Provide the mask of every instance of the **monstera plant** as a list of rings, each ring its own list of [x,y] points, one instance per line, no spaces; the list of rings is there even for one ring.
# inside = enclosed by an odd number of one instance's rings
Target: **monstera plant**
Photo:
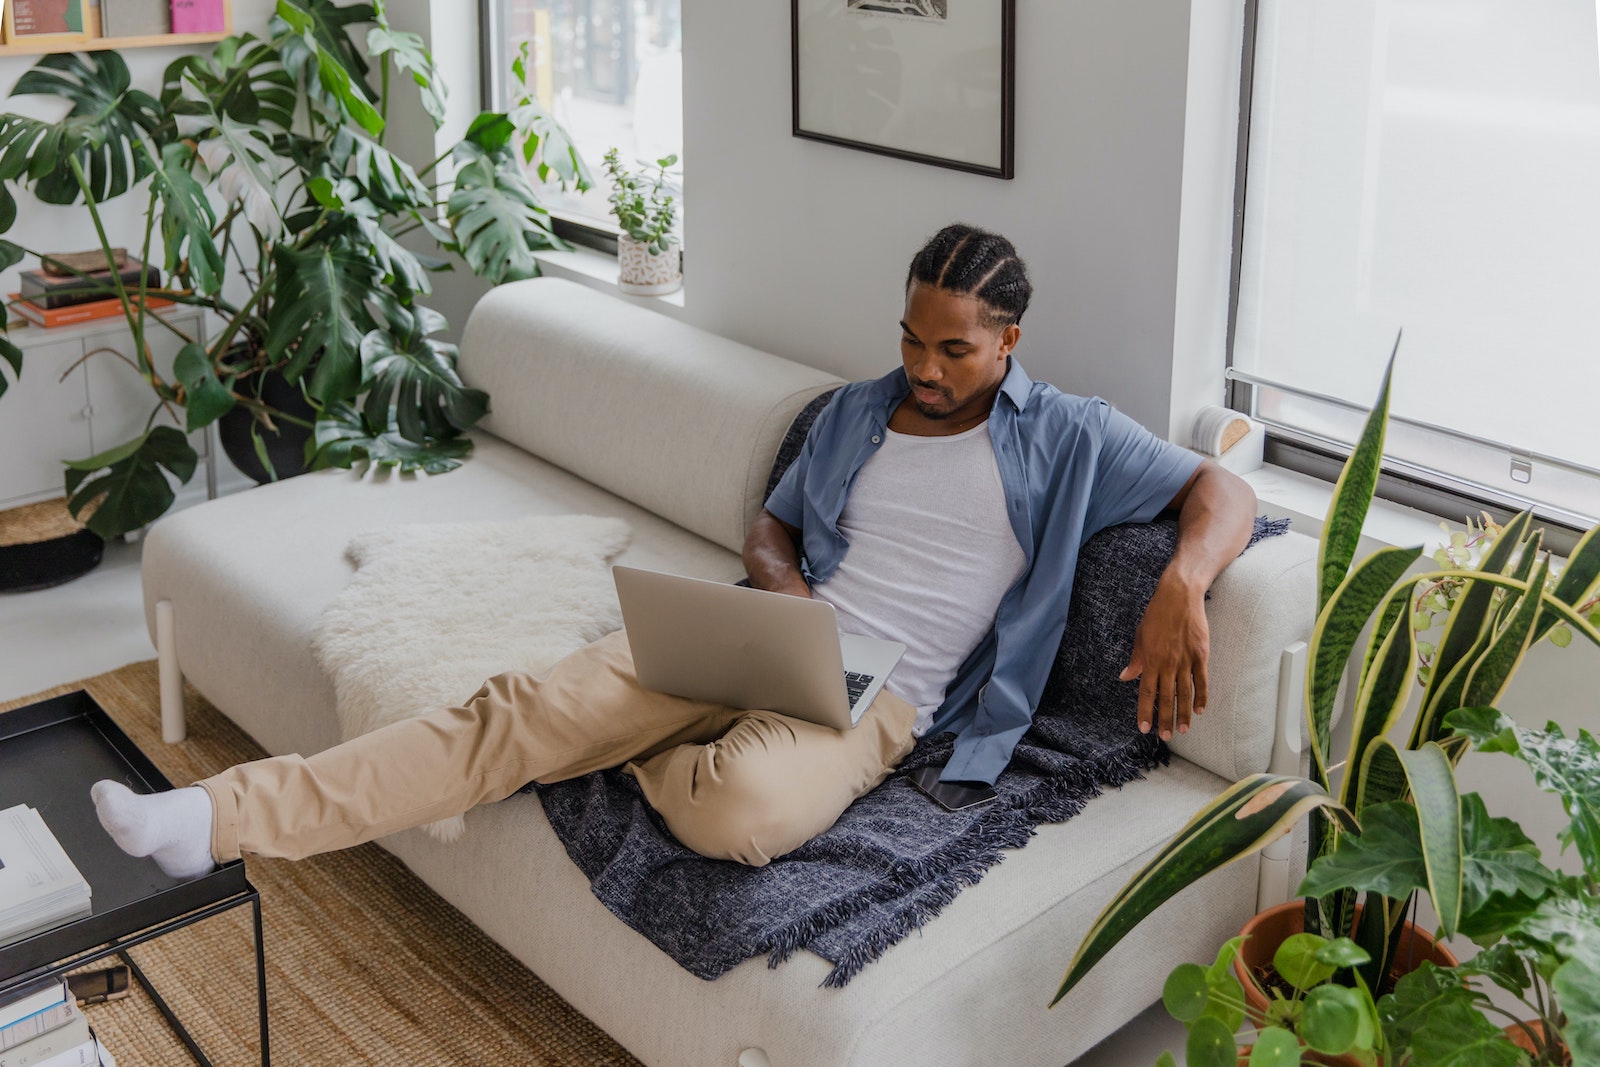
[[[246,413],[256,456],[275,475],[262,438],[290,422],[315,423],[303,457],[308,466],[377,464],[438,473],[455,467],[472,445],[464,434],[487,411],[487,395],[462,385],[443,316],[426,306],[432,273],[458,263],[496,283],[538,274],[534,251],[561,246],[524,171],[528,162],[586,188],[589,174],[567,136],[526,93],[510,111],[479,113],[455,148],[417,168],[385,146],[393,84],[408,82],[436,129],[444,120],[446,91],[420,38],[391,26],[383,2],[338,5],[325,0],[279,0],[265,38],[241,34],[169,65],[157,96],[134,87],[124,60],[114,51],[46,56],[17,82],[13,95],[49,95],[68,105],[65,117],[49,122],[13,113],[0,115],[0,233],[11,230],[21,190],[48,204],[82,205],[92,218],[109,266],[115,244],[138,247],[142,261],[164,265],[168,287],[125,286],[112,271],[103,292],[121,300],[132,336],[132,366],[152,390],[152,412],[141,434],[102,453],[67,463],[69,507],[106,538],[135,529],[163,514],[198,463],[186,435],[236,410]],[[191,337],[142,304],[150,293],[215,313],[208,338]],[[143,198],[142,234],[108,233],[100,205],[124,195]],[[178,353],[171,367],[157,366],[148,343],[155,331],[177,334]],[[279,375],[302,410],[264,398],[263,382]],[[0,239],[0,270],[38,252]],[[21,349],[0,336],[0,356],[17,375],[25,371]]]
[[[1388,413],[1390,377],[1386,373],[1377,403],[1337,484],[1321,539],[1316,622],[1310,644],[1305,700],[1311,755],[1309,777],[1258,774],[1238,782],[1200,811],[1112,900],[1084,938],[1055,997],[1058,1001],[1136,924],[1183,887],[1228,862],[1249,855],[1311,816],[1303,931],[1328,942],[1350,937],[1353,949],[1335,971],[1343,985],[1379,996],[1393,989],[1403,919],[1420,891],[1428,893],[1443,935],[1495,938],[1550,896],[1557,879],[1537,865],[1537,851],[1514,824],[1487,816],[1477,795],[1458,791],[1456,761],[1474,744],[1515,748],[1513,731],[1493,709],[1530,646],[1560,628],[1600,646],[1600,529],[1587,531],[1556,578],[1529,512],[1512,518],[1476,566],[1416,572],[1423,548],[1385,548],[1353,564],[1361,530],[1378,478]],[[1425,681],[1417,681],[1417,596],[1451,582],[1455,598],[1441,614],[1442,634],[1430,652]],[[1341,754],[1332,751],[1332,721],[1340,682],[1353,653],[1359,655],[1348,746]],[[1526,735],[1519,748],[1525,755],[1545,743]],[[1583,907],[1597,917],[1589,882]],[[1580,789],[1580,806],[1595,799]]]

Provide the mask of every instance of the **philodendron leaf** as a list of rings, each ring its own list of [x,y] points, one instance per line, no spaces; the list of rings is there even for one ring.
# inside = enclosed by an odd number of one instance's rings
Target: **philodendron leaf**
[[[1418,968],[1401,978],[1392,995],[1383,997],[1378,1006],[1388,1044],[1394,1049],[1410,1048],[1414,1067],[1514,1067],[1523,1061],[1519,1050],[1507,1039],[1503,1031],[1484,1016],[1482,1009],[1488,1005],[1488,998],[1467,986],[1455,968],[1440,968],[1426,960]]]
[[[1318,858],[1311,866],[1297,892],[1308,897],[1323,897],[1343,888],[1375,893],[1395,899],[1403,899],[1416,890],[1426,888],[1426,870],[1416,809],[1402,800],[1370,806],[1363,814],[1360,833],[1342,835],[1335,852]]]
[[[1531,980],[1527,963],[1510,943],[1502,941],[1480,952],[1470,960],[1460,966],[1462,974],[1480,974],[1514,995],[1520,996],[1530,988]]]
[[[1292,829],[1307,812],[1321,807],[1353,827],[1348,815],[1315,782],[1291,776],[1255,774],[1240,781],[1202,808],[1158,854],[1111,900],[1084,937],[1051,1004],[1057,1003],[1122,937],[1167,899],[1209,872],[1255,852]]]
[[[65,482],[70,512],[89,529],[108,540],[154,521],[170,507],[175,495],[164,470],[185,483],[193,474],[199,459],[182,432],[168,426],[159,426],[120,446],[80,461],[68,461]]]
[[[1454,936],[1460,914],[1462,861],[1460,802],[1450,758],[1438,744],[1430,741],[1415,750],[1401,749],[1386,738],[1376,739],[1360,769],[1359,812],[1364,812],[1377,804],[1402,798],[1403,792],[1387,775],[1377,772],[1377,766],[1396,767],[1403,773],[1403,786],[1408,790],[1419,820],[1422,854],[1426,864],[1427,887],[1446,936]]]
[[[1543,731],[1522,729],[1512,718],[1492,708],[1463,708],[1449,714],[1444,721],[1453,731],[1469,737],[1480,751],[1502,751],[1518,756],[1531,768],[1538,787],[1559,797],[1571,822],[1559,834],[1563,845],[1574,844],[1590,877],[1600,879],[1600,746],[1592,734],[1581,728],[1576,738],[1567,738],[1559,725],[1551,721]]]
[[[1573,959],[1560,967],[1553,976],[1552,987],[1567,1020],[1561,1029],[1561,1035],[1569,1050],[1573,1067],[1593,1067],[1600,1062],[1600,967],[1594,958]]]
[[[1558,880],[1556,889],[1542,900],[1534,912],[1507,932],[1507,941],[1522,951],[1539,959],[1542,972],[1548,974],[1556,965],[1575,959],[1600,960],[1600,899],[1591,894],[1583,878],[1562,877]]]
[[[1512,819],[1490,817],[1480,795],[1474,792],[1461,796],[1463,852],[1463,887],[1460,932],[1480,940],[1499,936],[1513,921],[1531,912],[1545,892],[1555,884],[1556,878],[1540,861],[1538,848]]]
[[[185,388],[186,431],[193,432],[203,428],[219,418],[234,406],[235,398],[231,390],[219,380],[208,353],[201,344],[190,342],[181,347],[174,360],[174,375]]]
[[[1335,590],[1345,579],[1360,539],[1362,526],[1377,484],[1381,462],[1389,408],[1393,367],[1399,344],[1399,336],[1385,371],[1377,400],[1369,415],[1360,438],[1346,463],[1336,484],[1319,545],[1319,612],[1330,600]]]

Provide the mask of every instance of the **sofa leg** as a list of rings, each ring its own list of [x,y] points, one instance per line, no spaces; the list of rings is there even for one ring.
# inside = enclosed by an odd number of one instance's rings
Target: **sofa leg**
[[[161,714],[163,739],[166,743],[175,744],[185,740],[186,728],[183,698],[183,680],[177,658],[174,609],[171,600],[160,600],[155,607]]]
[[[743,1050],[740,1054],[737,1063],[737,1067],[770,1067],[770,1060],[765,1051],[759,1048],[752,1047]]]
[[[1302,736],[1304,729],[1303,697],[1309,648],[1305,642],[1295,642],[1281,652],[1275,736],[1268,772],[1277,775],[1297,775],[1301,773]],[[1258,882],[1258,912],[1289,900],[1292,889],[1289,884],[1292,837],[1291,833],[1284,835],[1262,848]]]

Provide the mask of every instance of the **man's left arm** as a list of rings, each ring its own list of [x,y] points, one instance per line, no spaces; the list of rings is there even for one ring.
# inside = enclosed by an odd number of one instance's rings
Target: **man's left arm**
[[[1248,546],[1257,502],[1252,488],[1240,478],[1207,459],[1195,472],[1167,506],[1180,515],[1177,549],[1161,577],[1137,629],[1130,662],[1120,676],[1123,681],[1139,678],[1138,722],[1141,732],[1156,728],[1165,740],[1188,730],[1192,716],[1202,713],[1207,703],[1209,638],[1204,595],[1222,570]]]

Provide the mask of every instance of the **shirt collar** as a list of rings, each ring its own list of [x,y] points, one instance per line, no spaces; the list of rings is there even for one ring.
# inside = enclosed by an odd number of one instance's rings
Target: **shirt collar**
[[[910,390],[903,368],[896,368],[875,381],[871,387],[871,395],[878,404],[885,419]],[[1018,412],[1024,410],[1031,392],[1032,380],[1015,357],[1008,357],[1009,366],[998,393],[1008,398]]]

